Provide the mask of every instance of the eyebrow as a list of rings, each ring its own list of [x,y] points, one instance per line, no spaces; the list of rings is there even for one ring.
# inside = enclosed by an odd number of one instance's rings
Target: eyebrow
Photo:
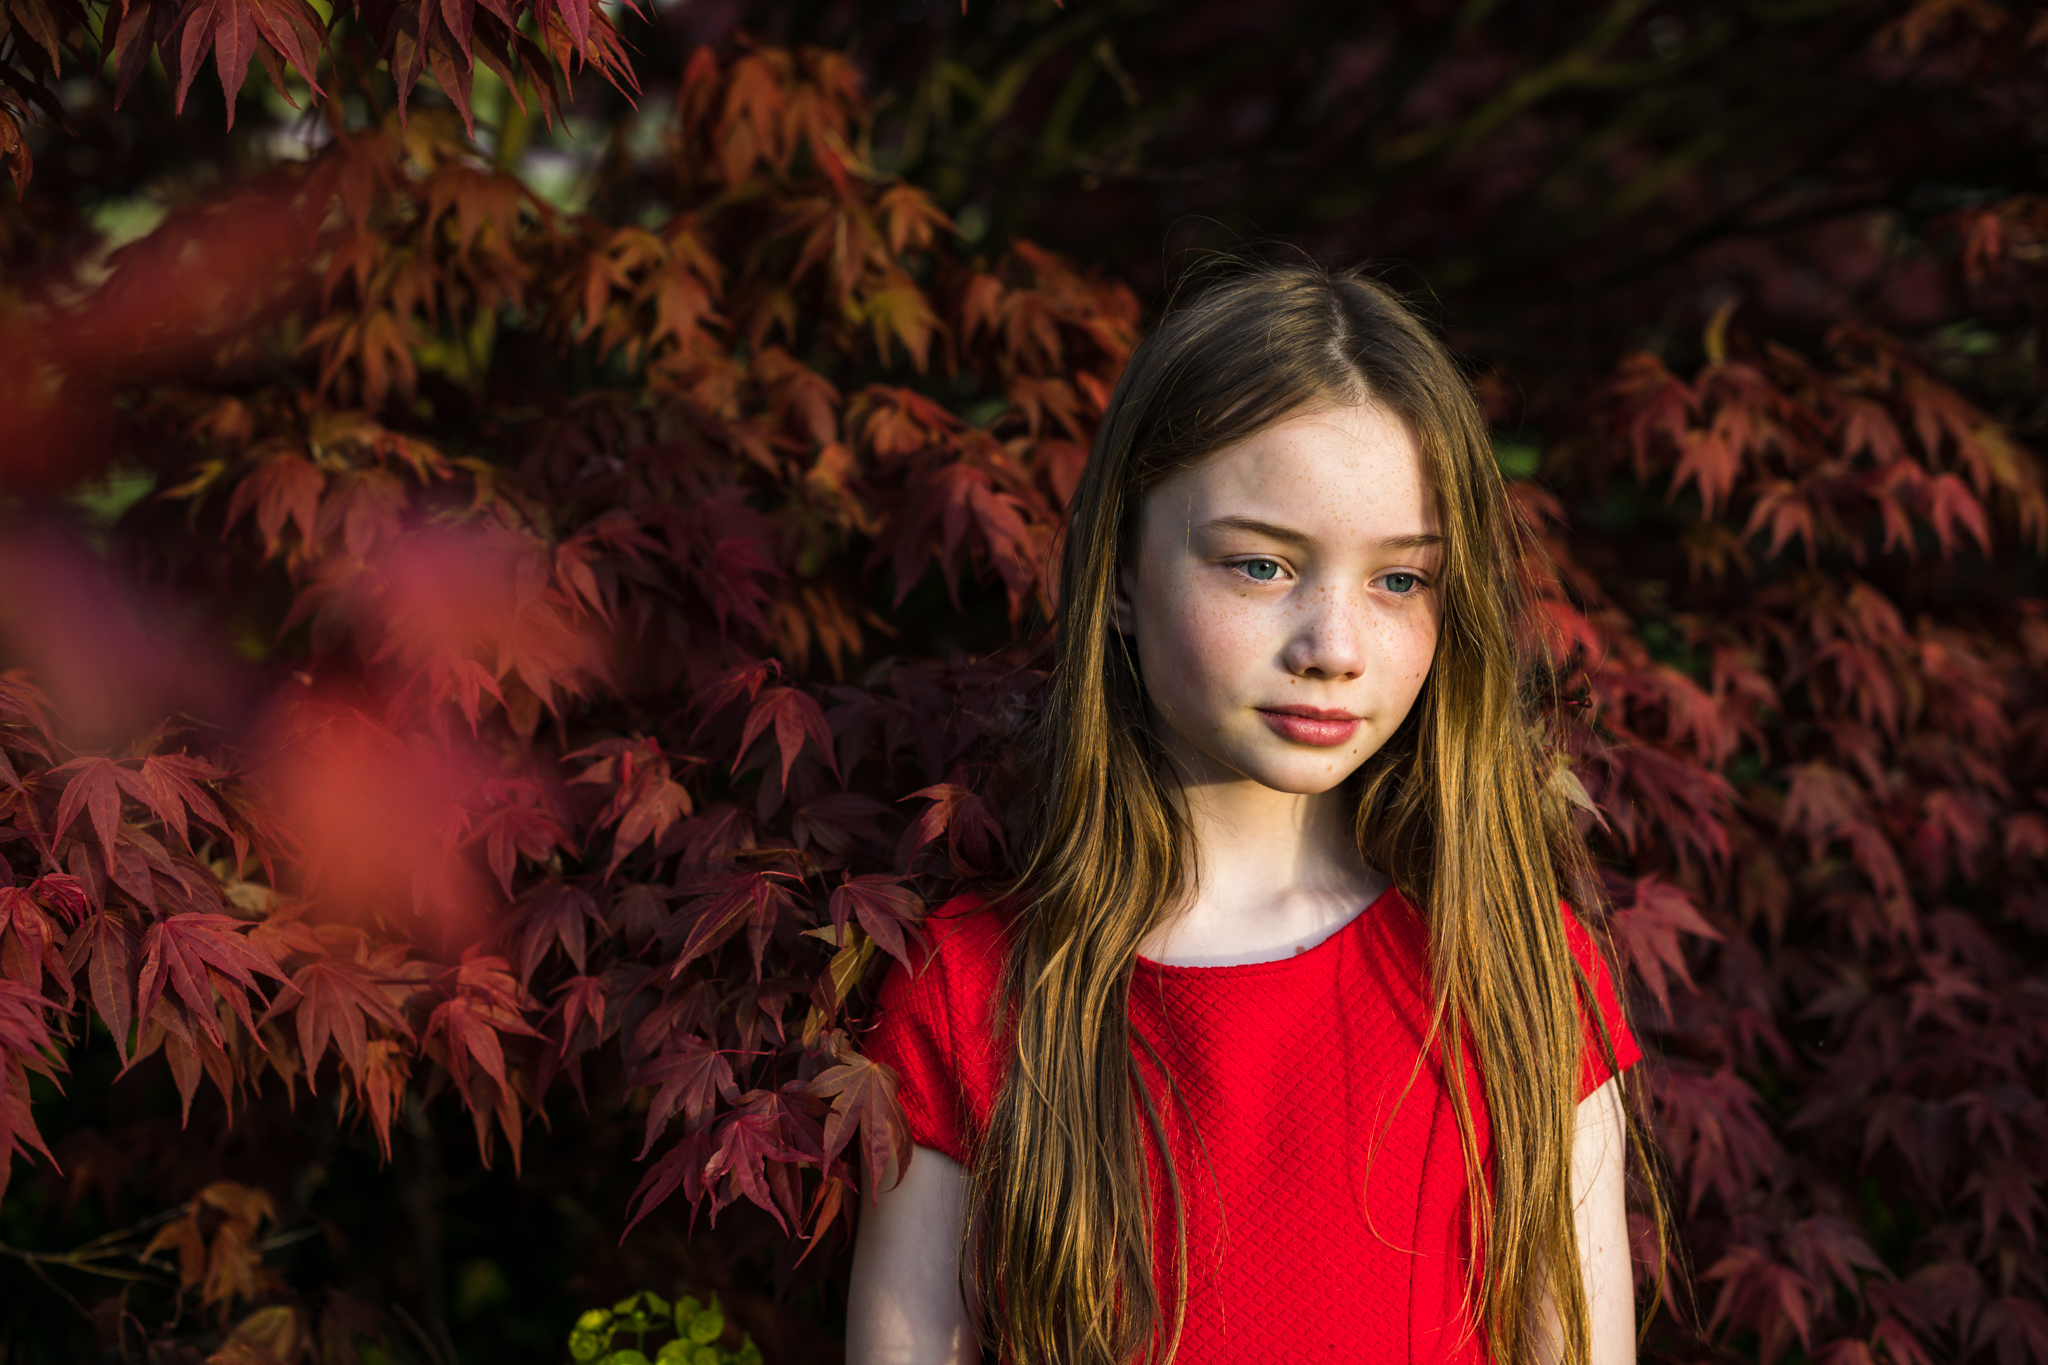
[[[1255,518],[1243,516],[1224,516],[1203,523],[1200,530],[1235,529],[1291,545],[1308,546],[1312,538],[1297,530]],[[1445,537],[1437,534],[1416,533],[1389,537],[1376,542],[1378,548],[1389,550],[1403,550],[1435,548],[1445,544]]]

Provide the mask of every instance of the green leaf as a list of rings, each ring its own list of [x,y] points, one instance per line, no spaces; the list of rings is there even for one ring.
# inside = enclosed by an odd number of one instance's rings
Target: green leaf
[[[696,1316],[683,1331],[692,1340],[698,1343],[708,1343],[717,1339],[724,1329],[724,1318],[722,1312],[715,1305]]]
[[[581,1315],[570,1335],[568,1344],[570,1353],[577,1362],[595,1361],[608,1347],[613,1334],[611,1313],[603,1309],[592,1309]]]

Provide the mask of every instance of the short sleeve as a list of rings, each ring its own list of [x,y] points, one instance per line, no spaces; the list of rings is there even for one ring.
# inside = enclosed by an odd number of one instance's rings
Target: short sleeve
[[[1584,1041],[1581,1056],[1580,1100],[1587,1098],[1605,1082],[1642,1059],[1641,1049],[1624,1019],[1619,999],[1605,962],[1589,932],[1568,904],[1561,903],[1568,946],[1592,984],[1594,999],[1613,1049],[1611,1066],[1599,1033],[1580,1006],[1580,1018]]]
[[[897,1097],[904,1108],[912,1142],[944,1153],[964,1165],[971,1165],[988,1102],[988,1046],[972,1034],[973,1004],[987,1002],[989,973],[974,952],[980,937],[963,922],[946,923],[950,912],[973,907],[956,900],[926,918],[933,940],[929,956],[913,954],[916,970],[892,959],[878,992],[876,1019],[858,1041],[863,1056],[888,1065],[898,1074]]]

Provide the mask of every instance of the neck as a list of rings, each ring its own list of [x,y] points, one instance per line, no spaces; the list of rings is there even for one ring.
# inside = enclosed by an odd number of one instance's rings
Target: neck
[[[1249,945],[1297,940],[1347,920],[1385,885],[1383,880],[1362,862],[1353,827],[1354,801],[1342,788],[1318,794],[1286,793],[1234,775],[1229,779],[1190,777],[1178,786],[1178,801],[1194,839],[1194,881],[1174,928],[1213,945],[1239,940]]]

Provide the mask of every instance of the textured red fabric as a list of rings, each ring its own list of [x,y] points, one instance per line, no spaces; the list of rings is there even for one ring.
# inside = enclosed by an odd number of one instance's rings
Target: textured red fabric
[[[1207,968],[1136,961],[1129,1010],[1130,1028],[1153,1044],[1178,1081],[1207,1149],[1143,1049],[1133,1044],[1172,1147],[1188,1219],[1188,1299],[1179,1365],[1209,1365],[1246,1359],[1396,1362],[1484,1361],[1489,1357],[1465,1302],[1470,1236],[1466,1172],[1440,1064],[1416,1067],[1428,1019],[1425,925],[1407,899],[1391,889],[1334,934],[1288,959]],[[892,963],[863,1052],[895,1068],[913,1142],[971,1165],[1007,1067],[1007,1031],[999,1038],[991,1016],[1010,919],[963,896],[927,917],[933,950],[914,973]],[[1622,1069],[1640,1058],[1588,933],[1566,906],[1567,939],[1590,973]],[[1154,1198],[1155,1281],[1170,1315],[1175,1233],[1163,1167],[1149,1136],[1145,1142]],[[1580,1078],[1583,1097],[1610,1075],[1590,1030]],[[1465,1057],[1470,1094],[1481,1095],[1469,1045]],[[1489,1148],[1482,1100],[1476,1125],[1483,1155]]]

